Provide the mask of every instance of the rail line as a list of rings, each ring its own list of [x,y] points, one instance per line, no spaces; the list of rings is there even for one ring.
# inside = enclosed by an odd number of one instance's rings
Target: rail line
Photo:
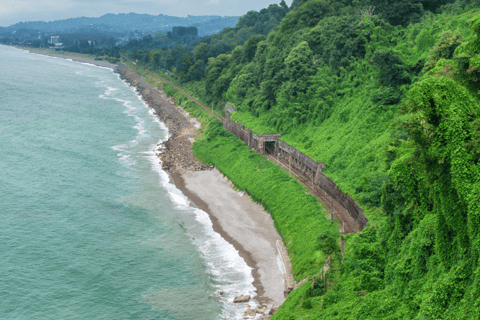
[[[272,155],[267,153],[265,156],[273,161],[282,168],[292,174],[296,179],[307,187],[312,195],[321,200],[322,203],[330,210],[331,214],[337,218],[341,226],[340,231],[342,234],[357,233],[359,229],[357,224],[344,207],[339,203],[328,195],[327,195],[325,191],[315,185],[299,171],[289,165],[284,163]],[[222,117],[217,115],[213,111],[206,107],[190,95],[168,80],[154,73],[137,66],[136,63],[130,60],[122,54],[125,59],[141,70],[158,79],[169,84],[182,93],[215,118],[223,122],[226,120]]]
[[[219,116],[216,114],[210,109],[206,107],[198,101],[193,97],[170,81],[150,71],[144,69],[138,66],[137,66],[135,62],[130,60],[126,57],[123,55],[121,56],[131,63],[137,68],[145,72],[154,77],[158,78],[162,81],[167,83],[172,86],[177,90],[184,94],[185,95],[203,109],[211,115],[215,117],[217,119],[223,122],[224,122],[224,118]]]

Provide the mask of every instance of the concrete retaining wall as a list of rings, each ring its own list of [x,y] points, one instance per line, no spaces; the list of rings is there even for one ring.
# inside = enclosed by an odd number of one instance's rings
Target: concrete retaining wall
[[[334,182],[321,172],[325,167],[324,163],[320,161],[316,161],[284,142],[279,140],[280,135],[276,134],[262,135],[252,134],[252,129],[246,129],[240,124],[230,121],[229,113],[235,110],[233,107],[227,104],[225,107],[225,116],[224,128],[238,137],[251,148],[257,151],[261,155],[265,155],[265,142],[275,142],[274,156],[288,163],[293,168],[300,172],[311,181],[327,193],[331,197],[339,203],[348,211],[350,216],[357,222],[359,232],[364,229],[368,221],[364,215],[363,211],[347,193],[341,192]]]

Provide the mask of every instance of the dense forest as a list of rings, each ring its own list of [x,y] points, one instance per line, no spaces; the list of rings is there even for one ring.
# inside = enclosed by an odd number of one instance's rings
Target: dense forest
[[[144,43],[151,40],[147,38],[137,43],[127,45],[133,50],[128,52],[127,56],[134,60],[138,60],[141,65],[149,67],[152,70],[171,70],[178,74],[178,78],[181,82],[196,81],[204,79],[206,75],[206,67],[210,58],[221,58],[227,54],[230,54],[236,48],[245,44],[252,59],[255,54],[257,43],[265,39],[268,34],[273,28],[277,27],[289,11],[288,7],[283,0],[280,5],[271,5],[266,9],[262,9],[260,12],[252,11],[241,17],[234,28],[226,28],[216,34],[201,39],[199,44],[193,47],[188,45],[176,46],[172,48],[158,48],[159,46],[154,43]]]
[[[226,101],[238,108],[232,117],[257,133],[281,133],[281,139],[326,165],[325,173],[362,206],[370,223],[361,233],[347,235],[343,260],[339,252],[340,234],[315,207],[315,201],[279,169],[247,148],[236,138],[221,129],[221,124],[210,119],[167,85],[161,86],[207,125],[203,136],[193,146],[200,159],[214,164],[228,176],[238,188],[247,190],[254,200],[260,200],[273,217],[291,256],[296,280],[308,279],[307,283],[291,293],[273,319],[480,319],[480,80],[480,3],[476,0],[414,0],[398,1],[376,0],[295,0],[289,8],[282,2],[257,12],[252,11],[241,17],[236,26],[204,39],[196,47],[180,46],[169,49],[132,50],[127,54],[142,66],[172,79],[220,114]],[[325,277],[320,271],[327,255],[333,260]],[[286,192],[280,194],[276,191],[280,183]]]

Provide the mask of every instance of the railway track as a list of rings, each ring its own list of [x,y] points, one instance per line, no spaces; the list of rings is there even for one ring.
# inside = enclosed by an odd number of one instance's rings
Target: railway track
[[[330,211],[331,218],[334,215],[341,225],[340,231],[342,234],[357,233],[359,230],[358,225],[343,206],[335,200],[330,197],[326,192],[314,184],[306,177],[302,173],[283,162],[281,160],[270,154],[266,154],[265,156],[273,161],[282,168],[292,174],[296,179],[307,187],[312,195],[321,200],[321,201]],[[169,84],[182,93],[211,115],[224,123],[224,118],[217,115],[213,111],[206,107],[190,95],[170,81],[154,73],[137,66],[136,63],[122,55],[125,59],[137,67],[150,75],[159,79],[164,82]]]
[[[150,71],[144,69],[136,65],[136,63],[130,60],[122,54],[123,59],[124,58],[131,63],[137,68],[147,73],[152,76],[157,78],[164,82],[165,82],[174,87],[174,88],[182,93],[211,115],[217,119],[223,122],[224,122],[224,118],[219,116],[213,112],[213,111],[206,107],[198,101],[193,97],[170,81]]]

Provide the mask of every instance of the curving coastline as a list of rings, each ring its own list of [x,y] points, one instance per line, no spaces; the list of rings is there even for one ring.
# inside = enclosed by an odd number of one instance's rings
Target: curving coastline
[[[200,134],[197,132],[198,126],[193,119],[188,118],[188,114],[183,112],[181,107],[176,107],[171,99],[167,98],[163,92],[145,82],[142,77],[124,66],[119,66],[117,70],[123,79],[136,88],[138,92],[167,127],[170,133],[162,155],[162,166],[170,175],[177,188],[183,192],[197,207],[208,213],[212,222],[214,231],[218,233],[238,250],[240,255],[252,269],[254,280],[253,284],[257,290],[256,300],[262,305],[269,306],[279,306],[285,301],[284,288],[286,273],[290,271],[287,265],[286,271],[281,256],[277,248],[277,241],[281,239],[276,230],[269,214],[265,212],[261,206],[255,203],[246,195],[240,194],[231,188],[231,184],[218,170],[205,166],[193,155],[192,146],[193,139]],[[238,295],[244,294],[240,291]]]
[[[284,302],[284,280],[289,268],[284,268],[281,256],[277,248],[277,244],[281,239],[273,225],[270,215],[264,211],[262,207],[252,202],[248,195],[242,195],[230,187],[230,182],[218,171],[201,163],[193,154],[192,143],[199,134],[198,129],[200,124],[179,107],[175,106],[172,99],[166,97],[165,93],[157,88],[145,82],[144,78],[123,65],[113,65],[106,62],[84,58],[53,54],[47,50],[37,50],[29,48],[19,48],[28,50],[32,53],[47,55],[95,65],[110,68],[119,74],[121,78],[134,87],[144,100],[169,130],[169,138],[163,145],[161,160],[163,169],[169,173],[177,188],[189,198],[195,206],[208,213],[213,225],[213,229],[226,240],[233,245],[251,269],[257,294],[254,298],[259,304],[270,307],[274,305],[278,307]],[[259,312],[258,316],[270,317]],[[235,295],[243,295],[242,291]]]
[[[31,53],[50,56],[53,57],[70,60],[82,63],[95,65],[101,67],[114,69],[118,66],[116,64],[112,64],[106,61],[90,59],[85,57],[73,56],[66,55],[47,49],[39,49],[17,46],[13,46],[19,49],[27,50]]]

